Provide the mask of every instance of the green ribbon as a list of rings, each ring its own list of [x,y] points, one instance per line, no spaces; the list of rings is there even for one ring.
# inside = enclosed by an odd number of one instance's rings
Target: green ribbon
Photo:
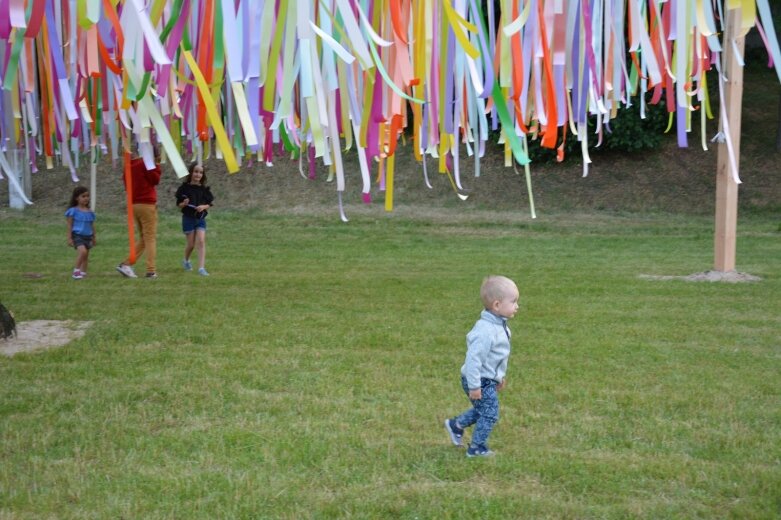
[[[530,161],[528,155],[524,153],[521,142],[515,131],[515,127],[510,114],[500,86],[499,81],[495,81],[492,90],[492,95],[497,112],[505,135],[509,143],[514,156],[517,162],[522,165],[527,165]],[[480,2],[476,2],[477,9],[484,33],[488,33]]]
[[[220,69],[224,68],[225,60],[225,56],[223,32],[224,31],[223,22],[223,13],[221,8],[217,7],[215,10],[215,30],[213,42],[215,46],[214,59],[214,69]],[[238,35],[231,35],[231,37],[238,37]],[[232,59],[237,59],[237,57],[232,57]]]
[[[18,68],[18,63],[24,40],[25,28],[18,28],[15,33],[16,35],[6,71],[6,76],[4,79],[3,88],[6,90],[12,90],[13,84],[16,80]]]
[[[165,43],[170,33],[173,29],[179,18],[178,16],[171,16],[163,30],[160,36],[161,43]],[[172,8],[172,13],[181,13],[183,0],[176,0]],[[185,31],[186,33],[186,26]]]

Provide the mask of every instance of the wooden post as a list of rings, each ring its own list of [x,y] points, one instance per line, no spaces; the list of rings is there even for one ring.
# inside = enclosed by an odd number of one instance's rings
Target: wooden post
[[[733,179],[726,142],[721,142],[718,150],[714,252],[714,271],[725,272],[735,270],[738,185]],[[735,159],[735,164],[739,171],[742,96],[743,92],[743,69],[741,65],[744,49],[744,37],[735,38],[740,29],[740,9],[733,9],[728,12],[723,46],[724,50],[724,73],[727,78],[724,91],[724,102]],[[736,57],[732,43],[733,39],[740,56]],[[723,126],[720,122],[720,131],[724,132]]]

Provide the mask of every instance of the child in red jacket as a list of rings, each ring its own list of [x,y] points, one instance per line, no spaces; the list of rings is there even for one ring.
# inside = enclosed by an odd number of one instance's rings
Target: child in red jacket
[[[160,181],[161,171],[158,162],[158,156],[156,151],[155,158],[155,167],[151,170],[146,168],[143,158],[138,157],[131,160],[132,204],[135,226],[139,230],[140,238],[136,243],[135,252],[136,262],[142,254],[146,253],[146,278],[153,279],[157,278],[155,262],[156,258],[156,238],[158,217],[156,204],[157,200],[157,192],[156,188]],[[133,278],[137,277],[132,267],[133,263],[127,258],[117,266],[117,270],[125,277]]]

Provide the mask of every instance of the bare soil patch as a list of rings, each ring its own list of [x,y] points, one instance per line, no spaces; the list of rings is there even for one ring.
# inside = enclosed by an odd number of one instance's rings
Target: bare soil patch
[[[642,274],[638,277],[650,280],[680,280],[692,282],[722,282],[731,283],[754,282],[761,281],[761,278],[747,273],[738,272],[734,271],[706,271],[685,276],[659,275],[654,275]]]
[[[32,320],[24,322],[17,322],[16,327],[16,336],[0,342],[0,354],[10,357],[18,353],[26,353],[40,351],[64,346],[71,341],[82,337],[88,328],[92,325],[93,321],[51,320]]]

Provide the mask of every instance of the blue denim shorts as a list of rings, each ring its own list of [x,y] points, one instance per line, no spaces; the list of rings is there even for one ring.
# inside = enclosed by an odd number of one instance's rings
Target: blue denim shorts
[[[184,215],[182,217],[182,228],[184,233],[187,234],[194,232],[197,229],[202,229],[205,231],[207,227],[205,217],[199,218],[191,217]]]
[[[74,247],[75,248],[82,246],[89,250],[93,247],[93,235],[84,235],[73,233],[71,235]]]

